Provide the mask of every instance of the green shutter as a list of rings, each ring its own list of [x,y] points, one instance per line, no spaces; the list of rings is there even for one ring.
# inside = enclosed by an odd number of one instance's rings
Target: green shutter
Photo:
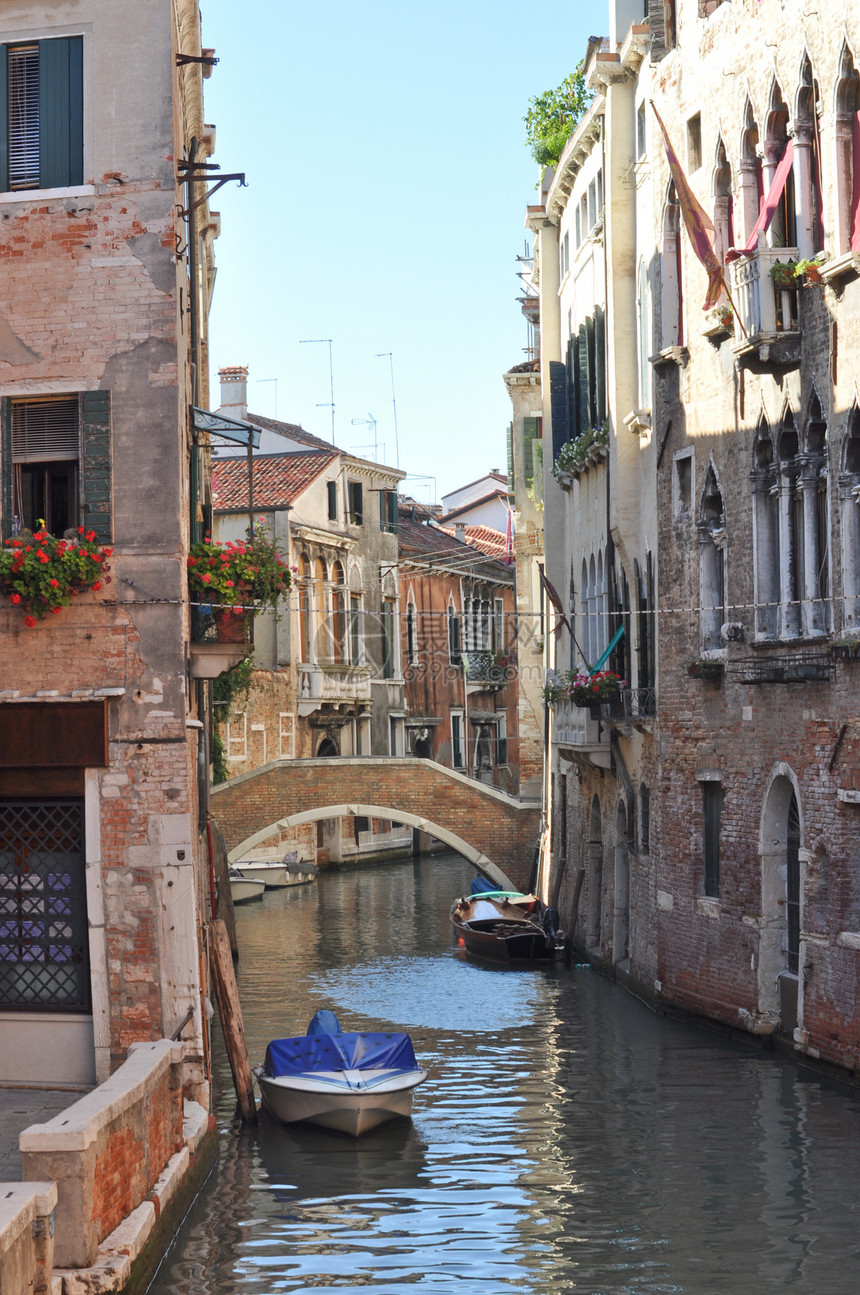
[[[534,458],[534,441],[538,434],[538,419],[533,417],[526,417],[523,422],[524,473],[525,478],[527,482],[535,476]]]
[[[597,386],[595,356],[595,331],[593,318],[589,316],[585,321],[588,358],[588,426],[594,428],[597,424]]]
[[[584,323],[579,326],[577,344],[578,376],[578,410],[579,420],[578,435],[591,426],[589,415],[589,381],[588,348],[586,326]]]
[[[83,509],[83,525],[95,532],[99,543],[110,543],[112,538],[110,391],[90,391],[83,394],[83,436],[81,466]]]
[[[82,37],[45,39],[39,42],[39,108],[40,188],[74,187],[83,183],[83,116]]]
[[[606,418],[606,365],[605,342],[605,314],[602,308],[596,306],[594,316],[595,377],[595,394],[596,414],[595,425],[600,426]]]
[[[9,190],[8,159],[8,70],[7,49],[6,45],[0,45],[0,191],[5,192]]]
[[[11,401],[4,397],[0,402],[0,464],[2,464],[2,497],[0,497],[0,512],[2,512],[2,538],[10,538],[12,533],[13,498],[12,491]]]
[[[509,424],[506,430],[507,472],[507,487],[509,495],[514,493],[514,469],[513,446],[513,425]]]

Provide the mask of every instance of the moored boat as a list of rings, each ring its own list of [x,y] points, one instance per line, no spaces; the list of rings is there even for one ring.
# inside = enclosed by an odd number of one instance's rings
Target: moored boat
[[[306,1035],[270,1041],[263,1065],[254,1069],[266,1110],[281,1123],[308,1122],[358,1137],[392,1118],[412,1116],[414,1089],[427,1078],[427,1072],[418,1066],[408,1033],[343,1032],[334,1012],[322,1010],[313,1017]]]
[[[527,962],[551,960],[564,949],[564,937],[560,930],[557,910],[544,905],[535,895],[509,891],[483,889],[479,884],[475,892],[456,900],[451,911],[451,922],[459,942],[472,955],[498,962]]]
[[[267,889],[280,889],[295,885],[305,884],[314,880],[318,873],[317,865],[307,860],[300,859],[293,852],[287,854],[280,860],[239,860],[231,866],[246,877],[262,881]]]
[[[229,882],[233,905],[261,900],[266,887],[264,882],[244,875],[230,867],[229,874]]]

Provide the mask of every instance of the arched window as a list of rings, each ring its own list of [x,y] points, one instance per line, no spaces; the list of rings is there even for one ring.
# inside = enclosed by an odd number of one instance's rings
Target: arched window
[[[828,476],[828,445],[827,428],[818,398],[814,395],[809,408],[805,438],[805,451],[801,468],[800,481],[805,538],[804,545],[803,629],[807,636],[826,633],[830,625],[831,611]]]
[[[585,655],[587,663],[591,661],[592,655],[589,638],[590,632],[589,609],[589,580],[587,563],[583,557],[581,572],[580,603],[579,625],[582,651]]]
[[[840,73],[836,87],[836,115],[835,126],[838,248],[840,252],[860,251],[860,77],[849,49],[844,46],[840,63]]]
[[[764,145],[764,194],[769,194],[778,166],[786,151],[789,140],[787,131],[788,111],[778,84],[774,83]],[[774,247],[797,248],[797,231],[794,174],[789,171],[768,230],[768,243]]]
[[[802,64],[794,126],[794,188],[797,206],[796,234],[798,251],[801,257],[807,258],[822,250],[824,245],[822,202],[821,158],[819,115],[820,92],[807,54]]]
[[[647,264],[643,258],[639,264],[637,279],[637,326],[639,403],[642,410],[648,410],[651,406],[651,366],[649,361],[651,352],[651,307]]]
[[[735,245],[734,200],[733,196],[731,167],[728,161],[724,143],[721,138],[718,143],[713,185],[714,199],[714,222],[715,232],[714,249],[719,261],[724,262],[727,251]]]
[[[706,474],[697,527],[699,535],[700,555],[701,638],[704,650],[713,650],[722,647],[720,632],[726,616],[726,529],[723,502],[713,465],[710,465]]]
[[[855,407],[850,417],[843,447],[842,470],[839,480],[840,502],[842,522],[842,562],[844,599],[843,608],[843,628],[860,629],[860,411]]]
[[[587,650],[589,654],[587,663],[589,666],[595,662],[599,655],[598,640],[598,620],[597,583],[596,566],[593,554],[589,561],[588,604],[588,617],[589,625]]]
[[[747,102],[741,139],[740,158],[740,183],[744,244],[748,241],[752,234],[757,221],[764,194],[764,183],[761,160],[758,154],[759,132],[751,104]]]
[[[326,593],[327,573],[326,562],[318,556],[314,561],[313,594],[312,600],[313,614],[314,658],[318,661],[326,661],[331,659],[330,627],[327,621]]]
[[[778,632],[778,613],[780,598],[778,507],[774,448],[768,426],[762,421],[759,426],[753,449],[753,464],[752,468],[754,561],[755,637],[759,639],[774,639]]]
[[[338,560],[333,563],[331,596],[332,604],[332,632],[333,658],[336,663],[343,663],[347,660],[346,628],[346,592],[342,565]]]
[[[411,666],[417,663],[417,634],[416,611],[412,590],[410,588],[406,608],[406,656],[407,664]]]
[[[311,662],[311,596],[310,567],[307,557],[300,553],[297,564],[298,602],[299,606],[299,640],[300,660],[305,663]]]
[[[453,598],[449,598],[447,613],[448,623],[448,639],[449,661],[451,665],[459,666],[462,662],[461,635],[460,630],[460,619],[457,613]]]
[[[801,625],[801,602],[803,583],[804,552],[803,499],[799,487],[798,438],[791,413],[787,412],[784,416],[778,439],[778,485],[780,572],[780,602],[779,631],[781,638],[799,637]]]
[[[682,247],[680,210],[674,184],[670,184],[664,209],[662,228],[661,284],[661,349],[684,345],[683,308]]]

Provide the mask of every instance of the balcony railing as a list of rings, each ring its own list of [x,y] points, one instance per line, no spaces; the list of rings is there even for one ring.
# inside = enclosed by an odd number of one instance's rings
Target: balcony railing
[[[484,651],[467,655],[466,682],[473,690],[497,690],[503,687],[514,678],[516,668],[511,658],[507,656],[501,656],[492,652]]]
[[[324,703],[340,703],[371,702],[371,672],[369,667],[321,663],[299,663],[299,714],[306,715]]]
[[[735,350],[739,354],[757,350],[761,359],[785,363],[793,362],[797,348],[787,344],[796,342],[798,333],[798,292],[796,282],[782,283],[771,278],[771,269],[778,262],[783,264],[798,257],[798,249],[769,247],[761,235],[758,250],[732,262],[730,266],[730,285],[736,311],[735,324]]]

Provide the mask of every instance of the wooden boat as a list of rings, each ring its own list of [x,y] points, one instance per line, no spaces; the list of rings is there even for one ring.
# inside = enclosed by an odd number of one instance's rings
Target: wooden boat
[[[451,922],[459,943],[472,955],[497,962],[527,962],[551,960],[564,949],[564,937],[559,927],[557,910],[547,907],[533,894],[496,890],[480,890],[456,900],[451,911]]]
[[[299,859],[295,853],[288,853],[280,860],[239,860],[231,866],[246,877],[261,881],[265,884],[266,889],[280,889],[295,885],[306,884],[314,880],[318,873],[317,865],[307,860]]]
[[[281,1123],[308,1122],[358,1137],[395,1117],[411,1117],[414,1089],[427,1078],[427,1071],[419,1069],[408,1033],[343,1032],[333,1011],[320,1011],[313,1017],[306,1035],[274,1040],[269,1043],[263,1065],[254,1069],[266,1110]]]
[[[264,882],[253,878],[247,877],[232,868],[229,871],[229,882],[233,905],[261,900],[266,887]]]

